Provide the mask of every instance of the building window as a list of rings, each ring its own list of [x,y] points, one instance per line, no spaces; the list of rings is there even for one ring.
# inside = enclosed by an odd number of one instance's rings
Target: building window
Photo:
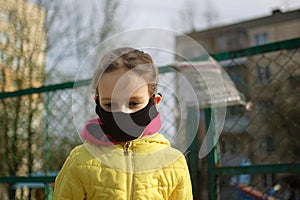
[[[7,62],[7,58],[8,58],[7,54],[5,52],[1,52],[0,50],[0,64],[3,64]]]
[[[268,43],[268,34],[264,32],[265,33],[256,34],[254,37],[254,45],[262,45]]]
[[[272,137],[271,136],[267,136],[265,139],[266,145],[266,152],[268,153],[272,153],[274,150],[274,142]]]
[[[272,100],[265,100],[263,101],[258,101],[256,104],[256,106],[257,110],[262,111],[264,111],[274,109],[274,102],[273,104]]]
[[[15,47],[18,49],[20,49],[22,45],[22,39],[21,38],[17,38],[15,42]]]
[[[270,136],[265,136],[261,138],[260,143],[260,151],[261,155],[268,155],[270,154],[275,150],[274,145],[274,139]]]
[[[17,71],[17,70],[19,66],[19,59],[18,58],[14,58],[13,61],[12,65],[13,69],[13,70]]]
[[[221,140],[220,143],[220,149],[222,154],[225,154],[226,152],[226,144],[224,140]]]
[[[228,150],[231,154],[237,154],[237,143],[238,143],[236,139],[229,141],[229,145],[227,146]]]
[[[22,29],[22,23],[19,21],[17,21],[16,24],[16,30],[21,31]]]
[[[226,116],[229,117],[241,116],[243,113],[245,109],[244,106],[240,105],[236,105],[232,106],[228,106],[226,109]]]
[[[220,36],[216,39],[217,51],[219,51],[219,52],[228,50],[228,46],[227,39],[225,36]]]
[[[262,66],[258,65],[256,71],[257,69],[257,82],[261,84],[267,84],[269,82],[270,78],[270,73],[269,66]]]
[[[9,22],[10,20],[10,13],[7,11],[2,10],[1,12],[0,10],[0,20],[5,22]]]
[[[228,153],[233,154],[237,154],[237,143],[238,143],[236,139],[231,139],[233,140],[229,139],[225,140],[223,139],[220,143],[221,147],[220,148],[222,154]]]
[[[9,38],[8,34],[6,32],[2,32],[1,30],[0,35],[0,43],[6,45],[4,44],[8,44]]]

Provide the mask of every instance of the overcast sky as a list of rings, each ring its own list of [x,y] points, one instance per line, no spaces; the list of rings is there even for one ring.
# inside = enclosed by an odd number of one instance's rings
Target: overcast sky
[[[217,26],[234,23],[242,21],[270,15],[274,9],[280,9],[284,12],[291,10],[295,10],[300,8],[300,0],[217,0],[153,0],[149,1],[143,0],[120,0],[121,6],[120,12],[118,13],[119,23],[123,27],[120,29],[125,31],[138,28],[149,27],[166,28],[181,32],[186,32],[190,31],[188,23],[182,19],[187,16],[188,11],[192,11],[194,16],[193,25],[196,30],[202,30],[209,27],[207,15],[211,17],[210,26]],[[175,35],[170,34],[164,38],[152,36],[149,40],[153,39],[153,44],[164,43],[168,46],[167,50],[174,48],[175,40]],[[163,65],[171,63],[173,59],[173,56],[160,55],[155,57],[156,63]],[[68,74],[73,74],[70,70],[70,62],[68,59],[66,69]],[[82,8],[88,13],[90,12],[84,5]],[[81,3],[86,4],[86,1],[80,1]],[[61,69],[65,68],[63,63]],[[143,35],[142,39],[145,39],[145,35]],[[73,65],[78,67],[75,62]],[[73,0],[69,0],[68,1],[73,2]]]
[[[149,1],[135,0],[123,0],[121,9],[125,12],[120,14],[120,22],[122,20],[123,30],[130,30],[138,28],[151,27],[166,28],[185,33],[191,31],[187,28],[189,22],[184,21],[183,18],[187,16],[190,10],[194,15],[193,26],[196,31],[206,29],[209,27],[219,26],[238,22],[271,15],[273,9],[279,9],[283,12],[299,9],[300,7],[300,0],[218,0],[153,0]],[[170,36],[159,41],[160,38],[153,36],[153,40],[155,44],[163,42],[169,44],[170,49],[174,47],[175,41],[174,35],[168,35]],[[168,63],[171,59],[164,56],[165,61],[161,63]],[[207,20],[210,15],[211,21]]]
[[[126,15],[127,21],[125,29],[129,29],[138,27],[151,26],[169,28],[178,30],[182,29],[182,23],[180,17],[182,17],[182,13],[186,7],[192,7],[195,17],[194,27],[198,29],[203,29],[207,27],[207,17],[208,15],[212,17],[212,25],[216,25],[232,23],[255,18],[270,15],[272,10],[280,8],[283,12],[300,8],[300,0],[222,0],[153,0],[149,1],[133,0],[124,0],[123,5],[127,11]]]

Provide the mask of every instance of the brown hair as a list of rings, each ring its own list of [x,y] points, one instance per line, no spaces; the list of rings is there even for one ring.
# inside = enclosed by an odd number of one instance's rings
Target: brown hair
[[[157,90],[158,72],[157,68],[152,59],[150,55],[139,50],[129,47],[123,47],[121,48],[115,49],[103,56],[94,74],[92,82],[92,86],[95,91],[96,96],[98,93],[97,89],[98,87],[98,83],[103,73],[108,73],[116,70],[122,68],[127,68],[128,70],[132,70],[143,78],[147,82],[148,86],[149,95],[155,94]]]

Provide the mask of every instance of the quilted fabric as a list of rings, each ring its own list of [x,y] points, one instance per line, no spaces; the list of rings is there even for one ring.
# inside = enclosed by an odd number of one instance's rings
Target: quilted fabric
[[[175,200],[192,200],[192,193],[190,177],[185,158],[182,153],[170,147],[168,140],[162,134],[157,134],[146,136],[142,138],[125,143],[114,145],[98,145],[87,142],[74,148],[65,162],[55,182],[54,199],[59,200],[69,199],[106,200],[164,200],[168,199]]]

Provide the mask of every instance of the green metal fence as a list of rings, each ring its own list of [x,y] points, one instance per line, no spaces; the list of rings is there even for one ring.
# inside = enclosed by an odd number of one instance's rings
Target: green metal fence
[[[265,193],[274,184],[279,183],[283,186],[279,193],[281,199],[290,194],[295,196],[299,195],[300,163],[300,140],[298,136],[300,131],[300,62],[300,38],[291,40],[259,46],[242,50],[214,55],[234,81],[238,89],[246,95],[247,109],[242,105],[231,106],[227,108],[226,120],[219,142],[206,158],[198,159],[198,153],[205,130],[208,125],[215,123],[212,119],[214,108],[196,110],[192,107],[187,107],[187,132],[192,135],[198,129],[198,135],[190,147],[187,156],[192,178],[195,199],[242,199],[238,184],[244,182]],[[25,196],[29,199],[51,199],[54,179],[64,160],[72,148],[81,143],[77,128],[74,124],[73,115],[82,112],[83,105],[87,102],[72,97],[75,91],[85,89],[90,80],[83,80],[78,82],[69,82],[60,84],[27,89],[14,92],[0,93],[0,128],[1,142],[0,153],[1,157],[0,174],[0,199],[5,199],[8,195],[20,197]],[[164,113],[169,113],[168,117],[164,119],[163,132],[167,133],[178,126],[176,119],[179,108],[170,104],[166,99],[174,99],[174,94],[168,90],[175,87],[176,76],[169,66],[160,67],[160,80],[164,80],[164,87],[158,88],[164,96],[161,106]],[[195,117],[200,113],[200,127],[195,126]],[[250,166],[240,166],[246,164]]]
[[[278,199],[299,199],[300,189],[300,141],[299,137],[300,125],[300,38],[291,40],[259,46],[247,49],[215,55],[216,59],[223,63],[227,72],[235,82],[236,86],[244,93],[248,102],[248,110],[241,106],[236,106],[228,107],[227,112],[226,121],[220,138],[218,144],[208,156],[209,190],[209,199],[248,199],[253,198],[255,192],[259,194],[259,192],[266,193],[276,184],[280,184],[281,188],[278,192]],[[244,188],[237,187],[242,183],[249,184],[252,186],[248,192],[243,191]],[[208,116],[212,111],[208,109],[205,111]],[[209,117],[206,117],[206,123],[209,124]]]

